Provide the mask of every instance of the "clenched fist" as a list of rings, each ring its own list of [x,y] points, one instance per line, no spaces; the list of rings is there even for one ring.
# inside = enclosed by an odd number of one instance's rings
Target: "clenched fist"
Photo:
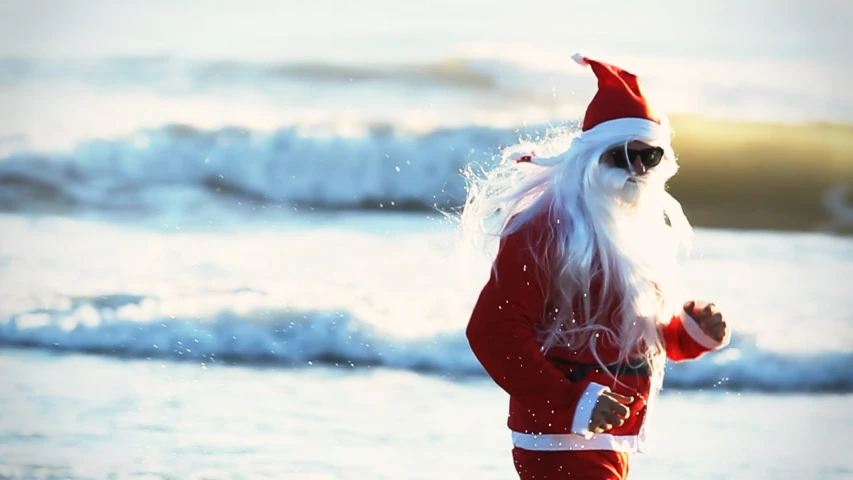
[[[605,391],[599,397],[593,409],[589,424],[589,430],[594,433],[602,433],[624,424],[626,419],[628,419],[631,413],[628,407],[634,401],[633,397],[628,397],[609,391]]]
[[[718,342],[722,342],[729,334],[730,330],[722,314],[718,311],[713,303],[701,301],[689,301],[684,304],[684,311],[697,323],[704,333]]]

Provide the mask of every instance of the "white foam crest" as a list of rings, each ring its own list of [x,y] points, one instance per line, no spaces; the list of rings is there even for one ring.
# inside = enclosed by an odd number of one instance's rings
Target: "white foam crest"
[[[490,273],[488,258],[459,248],[452,227],[421,215],[374,213],[293,215],[274,224],[246,224],[212,228],[184,223],[152,226],[111,224],[69,218],[0,216],[0,344],[7,346],[206,361],[205,357],[185,356],[199,352],[236,361],[296,365],[322,357],[328,361],[438,371],[452,375],[481,374],[462,334],[478,293]],[[715,301],[734,330],[733,343],[725,351],[691,362],[669,365],[667,385],[680,388],[726,388],[731,389],[853,391],[850,366],[853,353],[849,292],[845,282],[827,282],[827,271],[845,279],[853,275],[853,243],[848,238],[814,234],[697,230],[693,255],[683,267],[685,298]]]
[[[255,310],[241,315],[226,309],[206,318],[169,316],[142,319],[138,314],[146,308],[137,304],[127,305],[115,310],[95,308],[92,304],[83,303],[68,311],[39,311],[18,315],[0,324],[0,345],[43,348],[51,350],[93,353],[123,356],[190,360],[203,362],[252,363],[262,362],[288,366],[305,366],[315,363],[333,363],[352,367],[381,366],[403,369],[428,370],[464,375],[482,373],[461,332],[443,332],[419,338],[400,337],[357,319],[348,311]]]
[[[142,319],[138,314],[140,305],[132,302],[113,308],[82,302],[68,311],[38,311],[17,315],[0,325],[0,345],[122,356],[192,361],[204,363],[253,364],[259,363],[297,367],[318,364],[332,364],[351,368],[373,366],[435,372],[454,377],[485,374],[473,355],[461,330],[440,332],[413,338],[401,337],[361,320],[348,311],[305,311],[289,309],[265,310],[258,309],[242,314],[224,309],[209,317],[155,317]],[[738,339],[726,352],[691,362],[672,364],[668,367],[665,386],[669,388],[792,392],[797,391],[853,391],[853,372],[849,368],[853,352],[837,351],[790,353],[760,349],[748,335]]]
[[[182,204],[175,196],[175,187],[185,187],[195,199],[201,190],[213,195],[226,194],[262,201],[341,207],[391,208],[396,205],[423,208],[461,203],[464,196],[464,181],[460,172],[469,162],[488,163],[501,147],[517,141],[519,134],[513,129],[467,127],[417,134],[377,127],[347,134],[316,128],[290,128],[271,133],[255,132],[237,128],[209,131],[174,127],[141,132],[122,140],[85,142],[65,155],[15,154],[0,161],[0,176],[8,179],[0,188],[0,194],[13,209],[52,202],[98,208],[133,209],[142,206],[161,210]]]

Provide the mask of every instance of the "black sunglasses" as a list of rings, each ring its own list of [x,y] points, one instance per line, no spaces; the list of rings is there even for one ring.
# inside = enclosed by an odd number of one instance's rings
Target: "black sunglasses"
[[[660,147],[652,147],[644,149],[627,149],[619,147],[611,150],[614,166],[618,168],[629,169],[629,163],[632,163],[639,156],[642,164],[647,168],[652,168],[660,163],[664,154],[664,149]]]

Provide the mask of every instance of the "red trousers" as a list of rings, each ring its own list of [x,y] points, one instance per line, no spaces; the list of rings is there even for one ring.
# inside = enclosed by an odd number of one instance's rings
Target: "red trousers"
[[[513,453],[514,463],[521,480],[555,480],[572,479],[595,480],[627,480],[629,465],[629,453],[600,450],[568,451],[533,451],[514,448]]]

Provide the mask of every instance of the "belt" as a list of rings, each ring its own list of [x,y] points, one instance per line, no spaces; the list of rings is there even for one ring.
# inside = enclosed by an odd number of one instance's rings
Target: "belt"
[[[645,360],[638,364],[626,364],[628,363],[606,365],[603,367],[598,364],[588,364],[576,362],[561,358],[550,358],[551,362],[572,366],[571,370],[565,374],[566,378],[576,383],[584,380],[591,371],[601,372],[604,368],[615,376],[621,375],[642,376],[648,377],[652,375],[651,365]]]

